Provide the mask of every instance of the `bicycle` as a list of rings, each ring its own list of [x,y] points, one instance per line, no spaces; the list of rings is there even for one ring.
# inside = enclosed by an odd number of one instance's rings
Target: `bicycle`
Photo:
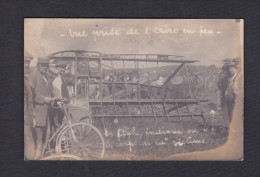
[[[105,148],[104,143],[104,139],[102,135],[98,129],[92,125],[92,120],[90,115],[87,110],[77,107],[71,107],[66,104],[64,100],[60,99],[57,99],[56,102],[58,106],[56,109],[60,109],[64,111],[64,116],[63,121],[61,125],[54,133],[49,140],[46,148],[44,151],[44,156],[67,154],[74,155],[79,157],[83,160],[93,160],[102,159],[104,155]],[[55,148],[51,149],[51,144],[55,144]]]

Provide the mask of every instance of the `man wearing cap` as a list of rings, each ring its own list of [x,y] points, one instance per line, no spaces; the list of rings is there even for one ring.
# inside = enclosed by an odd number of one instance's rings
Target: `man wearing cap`
[[[36,136],[36,150],[35,159],[39,159],[42,155],[49,138],[50,130],[49,126],[49,122],[50,106],[51,102],[55,100],[55,98],[53,98],[51,87],[49,82],[46,77],[47,71],[49,67],[49,59],[47,58],[38,58],[38,62],[37,69],[32,72],[29,77],[31,83],[33,94],[35,110],[35,124],[34,124]]]
[[[35,146],[33,138],[33,124],[35,115],[34,114],[34,110],[32,94],[29,82],[28,75],[30,71],[30,63],[33,58],[33,56],[26,51],[24,53],[24,151],[25,159],[33,159],[35,148]]]
[[[65,69],[66,71],[67,64],[63,63],[56,62],[54,61],[50,61],[50,67],[48,71],[46,76],[48,80],[49,80],[52,87],[52,93],[54,97],[64,99],[67,101],[65,102],[69,102],[69,97],[70,97],[67,85],[65,81],[64,80],[63,76],[65,73]],[[53,107],[51,110],[51,117],[50,122],[51,134],[54,134],[57,129],[61,126],[63,117],[64,117],[64,113],[62,109],[61,111],[58,107],[57,103],[54,103]]]

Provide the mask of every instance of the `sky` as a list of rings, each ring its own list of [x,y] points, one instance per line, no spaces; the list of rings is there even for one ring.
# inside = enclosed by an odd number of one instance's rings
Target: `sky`
[[[177,55],[184,56],[184,59],[199,60],[201,65],[212,65],[221,66],[223,59],[230,58],[241,57],[243,45],[243,20],[225,19],[206,19],[202,20],[196,19],[126,19],[75,19],[26,18],[24,22],[24,46],[25,50],[32,54],[34,58],[31,65],[34,66],[37,62],[37,58],[48,55],[55,52],[67,50],[78,50],[97,51],[106,54],[154,54]]]

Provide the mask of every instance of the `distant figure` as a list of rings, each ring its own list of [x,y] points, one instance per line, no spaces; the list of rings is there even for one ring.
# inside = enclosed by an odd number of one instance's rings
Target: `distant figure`
[[[103,84],[102,93],[102,97],[108,96],[110,94],[110,90],[111,84],[110,82],[112,82],[112,78],[111,80],[109,73],[108,75],[104,75],[103,77],[103,81],[108,84]]]
[[[194,97],[197,98],[198,96],[198,91],[199,85],[198,87],[199,81],[199,77],[198,73],[194,73],[192,76],[191,81],[192,82],[191,87],[192,92]]]
[[[159,76],[159,78],[151,83],[151,85],[157,86],[161,86],[165,83],[166,79],[165,77],[161,76]]]
[[[100,97],[100,91],[98,87],[96,86],[90,97],[92,99],[99,99]]]
[[[183,76],[176,76],[172,78],[166,85],[166,98],[175,99],[185,98],[186,97],[185,80],[186,78]],[[165,82],[166,81],[162,82],[165,83]]]
[[[103,79],[108,82],[112,82],[112,79],[111,74],[109,74]]]

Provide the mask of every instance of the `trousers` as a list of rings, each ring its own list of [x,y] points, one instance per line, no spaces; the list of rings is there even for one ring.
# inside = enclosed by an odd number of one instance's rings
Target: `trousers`
[[[24,148],[25,160],[33,160],[35,153],[35,142],[33,136],[34,138],[34,133],[35,133],[33,128],[30,125],[26,125],[25,123],[24,130]]]

